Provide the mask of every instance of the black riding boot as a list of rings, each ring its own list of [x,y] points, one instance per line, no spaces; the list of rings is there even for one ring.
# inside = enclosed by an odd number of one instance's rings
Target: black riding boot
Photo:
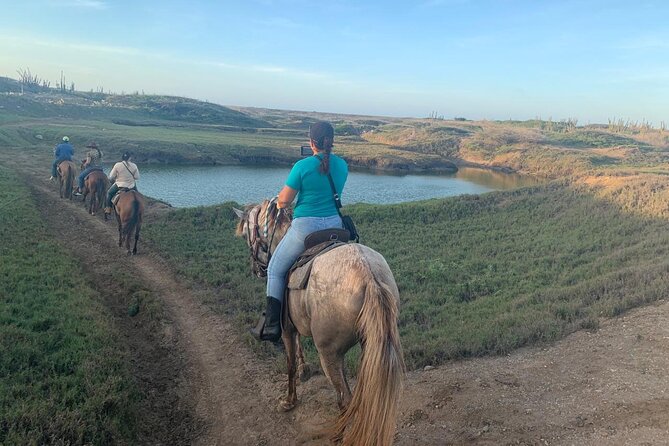
[[[256,339],[274,342],[278,341],[281,336],[281,302],[278,300],[268,296],[267,299],[267,305],[265,313],[260,319],[256,327],[250,330],[252,334]]]

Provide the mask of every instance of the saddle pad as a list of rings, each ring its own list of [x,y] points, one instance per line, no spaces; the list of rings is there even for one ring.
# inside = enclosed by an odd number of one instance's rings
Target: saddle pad
[[[296,261],[291,268],[288,274],[287,287],[289,289],[305,289],[308,283],[314,259],[322,254],[338,247],[347,244],[337,240],[330,240],[314,246],[305,251]]]
[[[124,193],[129,191],[132,189],[124,188],[119,188],[117,192],[112,199],[112,203],[114,207],[115,207],[119,199],[123,192]]]

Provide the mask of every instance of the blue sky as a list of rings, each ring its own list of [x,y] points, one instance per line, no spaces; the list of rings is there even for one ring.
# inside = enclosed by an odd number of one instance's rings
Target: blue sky
[[[447,118],[491,119],[576,118],[582,123],[607,122],[608,118],[644,119],[658,125],[669,120],[669,2],[661,1],[418,0],[413,2],[332,0],[325,2],[298,0],[191,1],[63,0],[0,0],[0,75],[17,77],[16,70],[24,67],[55,84],[63,69],[67,82],[74,81],[77,89],[172,94],[204,99],[221,104],[342,113],[424,117],[435,111]]]

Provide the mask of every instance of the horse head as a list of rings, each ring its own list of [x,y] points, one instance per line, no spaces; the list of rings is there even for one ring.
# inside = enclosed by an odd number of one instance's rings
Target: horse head
[[[292,218],[292,210],[277,208],[277,200],[274,198],[270,200],[265,200],[261,203],[247,206],[243,211],[235,208],[233,210],[239,219],[236,231],[236,235],[244,238],[250,250],[251,263],[253,273],[259,277],[266,277],[268,265],[272,254],[288,229]]]

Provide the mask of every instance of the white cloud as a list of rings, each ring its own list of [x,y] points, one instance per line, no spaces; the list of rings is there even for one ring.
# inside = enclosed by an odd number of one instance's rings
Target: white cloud
[[[83,51],[84,52],[105,53],[109,54],[130,55],[142,55],[141,51],[135,48],[130,47],[112,46],[83,43],[36,39],[32,39],[29,41],[24,41],[24,43],[62,49]]]

